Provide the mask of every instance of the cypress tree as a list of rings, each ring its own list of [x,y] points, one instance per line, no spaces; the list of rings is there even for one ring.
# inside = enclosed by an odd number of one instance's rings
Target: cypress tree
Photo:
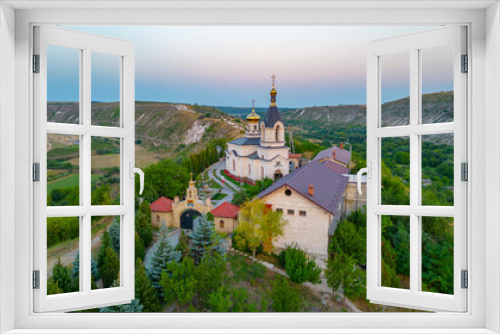
[[[185,234],[184,230],[181,230],[177,245],[176,245],[175,249],[181,253],[182,258],[189,257],[191,252],[191,250],[189,244],[189,237]]]
[[[75,258],[75,259],[72,264],[73,264],[73,267],[71,271],[71,277],[73,284],[73,291],[79,291],[79,251],[78,249]]]
[[[135,298],[144,306],[143,311],[146,312],[157,312],[161,311],[161,304],[156,294],[156,290],[151,283],[147,275],[144,267],[141,260],[137,258],[136,262],[135,285]]]
[[[145,247],[147,247],[152,243],[153,237],[152,233],[151,216],[151,209],[149,204],[147,201],[143,201],[140,205],[137,213],[135,219],[135,227],[136,231],[143,240]]]
[[[189,236],[189,244],[191,252],[196,264],[200,262],[202,257],[206,254],[211,254],[215,251],[221,255],[225,255],[225,250],[222,244],[222,240],[217,232],[216,232],[214,223],[208,219],[206,215],[204,215],[195,219],[193,231]]]
[[[102,269],[106,255],[107,248],[110,247],[111,243],[110,236],[108,231],[104,231],[104,232],[101,237],[101,245],[99,249],[98,257],[97,262],[97,266]]]
[[[110,241],[111,246],[115,252],[119,255],[120,253],[120,225],[119,218],[115,218],[109,229]]]
[[[105,251],[105,257],[103,260],[103,264],[101,267],[101,276],[104,289],[110,287],[118,277],[119,272],[120,268],[120,264],[118,256],[114,250],[109,246]]]
[[[145,257],[145,249],[144,242],[137,232],[135,232],[135,254],[136,258],[141,259],[141,261],[143,261]]]
[[[72,286],[73,286],[71,278],[71,274],[69,268],[61,264],[60,258],[58,258],[58,260],[55,266],[53,267],[52,272],[52,279],[54,283],[57,283],[57,286],[65,293],[72,292]]]

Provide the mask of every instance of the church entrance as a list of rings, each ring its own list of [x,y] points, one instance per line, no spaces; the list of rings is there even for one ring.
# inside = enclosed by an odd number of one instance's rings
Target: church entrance
[[[279,170],[277,170],[274,175],[274,179],[275,181],[283,177],[283,175],[281,171]]]
[[[184,229],[192,230],[193,228],[193,222],[195,218],[201,216],[201,215],[198,211],[194,210],[187,210],[182,213],[180,221],[181,228]]]

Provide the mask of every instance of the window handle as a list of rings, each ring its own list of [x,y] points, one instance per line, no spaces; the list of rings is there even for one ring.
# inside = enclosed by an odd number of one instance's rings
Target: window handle
[[[133,179],[135,178],[135,173],[139,174],[140,180],[140,190],[139,192],[140,196],[143,192],[144,188],[144,173],[140,168],[134,167],[134,163],[132,162],[129,163],[130,178]]]
[[[362,194],[361,185],[361,176],[366,173],[368,178],[371,178],[371,162],[367,162],[367,167],[363,168],[360,169],[357,174],[357,189],[359,194]]]

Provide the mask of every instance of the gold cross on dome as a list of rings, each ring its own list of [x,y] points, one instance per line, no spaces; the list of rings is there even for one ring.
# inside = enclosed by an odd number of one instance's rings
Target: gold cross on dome
[[[274,74],[271,76],[273,87],[275,84],[276,76]]]
[[[252,102],[252,108],[254,108],[255,100],[254,99],[250,102]]]
[[[191,172],[190,171],[191,181],[193,181],[193,173]]]

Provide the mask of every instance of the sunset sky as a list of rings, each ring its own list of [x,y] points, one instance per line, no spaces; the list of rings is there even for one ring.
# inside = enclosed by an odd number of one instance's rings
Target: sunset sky
[[[72,27],[70,28],[130,40],[135,44],[136,56],[136,101],[166,101],[218,106],[251,106],[251,100],[256,99],[256,106],[268,106],[272,74],[277,75],[278,107],[303,107],[317,105],[366,104],[366,49],[369,41],[430,29],[430,27],[230,27]],[[53,47],[49,52],[48,101],[73,101],[78,99],[78,53],[55,51],[60,47]],[[116,101],[118,96],[118,60],[111,56],[93,57],[92,80],[92,101]],[[423,92],[453,90],[450,61],[452,50],[449,46],[445,52],[437,50],[428,52],[423,73]],[[404,57],[393,56],[395,60],[387,61],[382,74],[383,86],[382,90],[383,100],[388,101],[408,96],[408,63]]]

